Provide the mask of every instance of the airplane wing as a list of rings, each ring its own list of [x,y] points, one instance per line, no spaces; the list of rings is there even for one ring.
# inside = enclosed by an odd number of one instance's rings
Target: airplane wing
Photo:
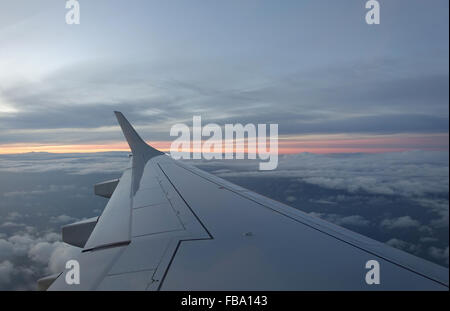
[[[198,169],[179,162],[146,144],[120,112],[115,113],[132,151],[129,166],[118,180],[108,181],[95,186],[95,193],[110,199],[100,217],[86,220],[63,228],[63,241],[81,248],[78,257],[74,258],[79,264],[80,284],[67,283],[67,271],[39,280],[40,289],[59,290],[320,290],[448,290],[448,269],[442,267],[335,225],[245,189]],[[365,279],[370,271],[365,265],[375,260],[379,265],[379,284],[368,284]]]

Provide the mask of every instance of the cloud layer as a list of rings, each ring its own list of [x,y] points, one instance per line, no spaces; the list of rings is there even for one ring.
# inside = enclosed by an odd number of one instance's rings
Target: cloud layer
[[[448,234],[449,212],[448,189],[448,152],[415,151],[410,152],[382,154],[319,155],[313,154],[284,155],[280,158],[278,170],[259,172],[257,161],[243,160],[221,161],[186,161],[226,179],[324,219],[443,265],[448,265]],[[127,153],[83,154],[56,154],[35,153],[20,155],[0,155],[0,172],[17,176],[28,174],[21,178],[40,181],[26,187],[20,180],[16,183],[24,187],[8,186],[0,193],[4,210],[8,210],[8,204],[18,204],[22,209],[12,209],[0,218],[0,289],[34,289],[36,280],[44,275],[60,272],[64,261],[79,251],[60,242],[60,235],[56,233],[61,225],[100,213],[101,209],[88,206],[94,199],[91,187],[86,187],[86,178],[98,182],[110,175],[119,176],[129,161]],[[60,206],[68,204],[64,200],[70,197],[73,204],[64,209]],[[38,218],[45,226],[38,227],[34,224]],[[74,182],[79,179],[82,187]],[[100,207],[107,202],[101,201]]]

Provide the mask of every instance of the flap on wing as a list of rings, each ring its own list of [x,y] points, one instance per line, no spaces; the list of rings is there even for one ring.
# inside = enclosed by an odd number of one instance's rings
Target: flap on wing
[[[78,247],[84,247],[93,230],[97,223],[98,217],[94,217],[89,219],[83,220],[79,222],[73,223],[62,227],[62,240],[66,243]]]
[[[38,287],[38,291],[46,291],[61,274],[62,273],[59,273],[55,274],[48,276],[42,278],[37,281]]]
[[[119,179],[112,179],[114,180],[109,180],[104,182],[98,183],[94,185],[94,193],[99,196],[105,197],[106,198],[110,198],[112,195],[116,187],[119,182]]]

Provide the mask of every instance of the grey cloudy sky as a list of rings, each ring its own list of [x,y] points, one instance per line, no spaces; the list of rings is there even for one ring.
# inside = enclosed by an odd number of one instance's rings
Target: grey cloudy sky
[[[381,25],[365,24],[365,1],[202,1],[81,1],[81,25],[66,25],[64,1],[48,0],[42,1],[0,0],[0,144],[21,143],[88,143],[117,141],[122,139],[111,110],[121,110],[137,125],[146,138],[156,140],[169,139],[169,129],[176,122],[191,122],[193,114],[201,114],[205,122],[230,123],[279,123],[280,134],[391,133],[448,133],[449,64],[448,35],[448,1],[381,1]]]

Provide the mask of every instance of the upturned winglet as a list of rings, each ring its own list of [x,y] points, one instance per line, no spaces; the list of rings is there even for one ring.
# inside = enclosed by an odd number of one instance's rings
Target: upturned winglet
[[[139,155],[150,158],[160,155],[164,154],[164,153],[148,145],[138,134],[129,122],[120,111],[114,111],[115,114],[124,135],[127,141],[132,152],[133,156]]]

